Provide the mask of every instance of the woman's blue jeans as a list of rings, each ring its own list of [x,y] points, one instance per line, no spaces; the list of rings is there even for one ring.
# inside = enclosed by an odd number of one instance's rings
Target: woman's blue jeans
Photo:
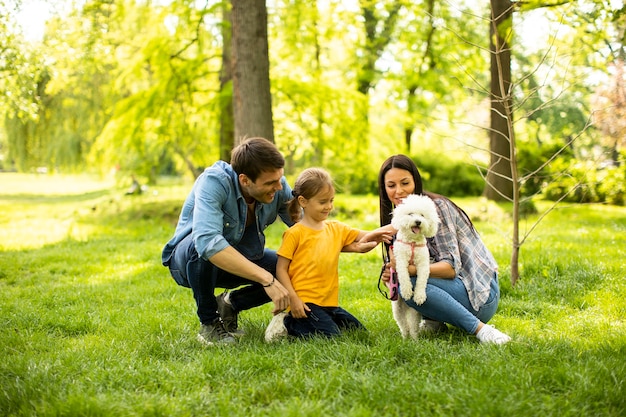
[[[421,305],[417,305],[413,300],[405,300],[408,305],[430,319],[451,324],[464,330],[471,334],[475,333],[480,322],[487,323],[496,313],[500,297],[500,293],[497,274],[495,273],[491,283],[490,294],[485,304],[476,311],[471,304],[465,287],[458,276],[453,279],[429,278],[426,289],[427,300]],[[415,286],[416,277],[411,277],[412,285]]]
[[[217,309],[217,303],[215,295],[215,288],[222,288],[231,289],[244,286],[230,293],[230,301],[235,311],[241,311],[256,307],[271,301],[261,284],[249,280],[232,274],[218,268],[208,261],[201,258],[198,254],[190,234],[177,245],[173,253],[169,267],[171,275],[178,284],[184,287],[191,288],[197,305],[197,314],[202,324],[212,324],[219,316]],[[275,276],[276,272],[277,255],[273,250],[265,249],[263,258],[251,261],[263,268]]]

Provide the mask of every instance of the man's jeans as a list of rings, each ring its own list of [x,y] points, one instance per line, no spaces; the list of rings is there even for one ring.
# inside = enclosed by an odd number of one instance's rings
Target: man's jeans
[[[201,324],[211,324],[219,317],[215,294],[215,288],[223,288],[230,289],[245,286],[230,293],[230,301],[236,312],[256,307],[271,301],[262,285],[219,269],[211,263],[199,257],[190,234],[177,245],[172,256],[169,267],[172,276],[179,285],[192,289],[197,306],[197,313]],[[252,262],[265,269],[275,276],[277,256],[274,250],[265,249],[263,257]]]

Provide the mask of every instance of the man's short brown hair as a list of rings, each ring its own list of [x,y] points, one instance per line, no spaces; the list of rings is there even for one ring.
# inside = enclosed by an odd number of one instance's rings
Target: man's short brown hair
[[[231,155],[231,166],[237,174],[245,174],[253,183],[257,178],[263,172],[273,171],[284,168],[285,162],[283,155],[278,150],[275,144],[264,138],[258,137],[246,139],[232,150]]]

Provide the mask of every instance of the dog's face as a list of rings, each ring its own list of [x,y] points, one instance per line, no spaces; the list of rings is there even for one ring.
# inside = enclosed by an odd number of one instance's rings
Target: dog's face
[[[429,197],[422,195],[411,194],[404,199],[402,203],[395,208],[392,214],[392,218],[391,225],[400,232],[408,239],[414,238],[418,240],[421,236],[428,237],[433,237],[436,233],[438,228],[439,220],[435,204]]]

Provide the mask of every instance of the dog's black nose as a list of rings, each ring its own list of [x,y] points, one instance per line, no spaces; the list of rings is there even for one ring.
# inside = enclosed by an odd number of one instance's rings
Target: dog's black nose
[[[421,221],[417,220],[416,222],[415,220],[415,226],[419,227],[420,225],[421,227]]]

